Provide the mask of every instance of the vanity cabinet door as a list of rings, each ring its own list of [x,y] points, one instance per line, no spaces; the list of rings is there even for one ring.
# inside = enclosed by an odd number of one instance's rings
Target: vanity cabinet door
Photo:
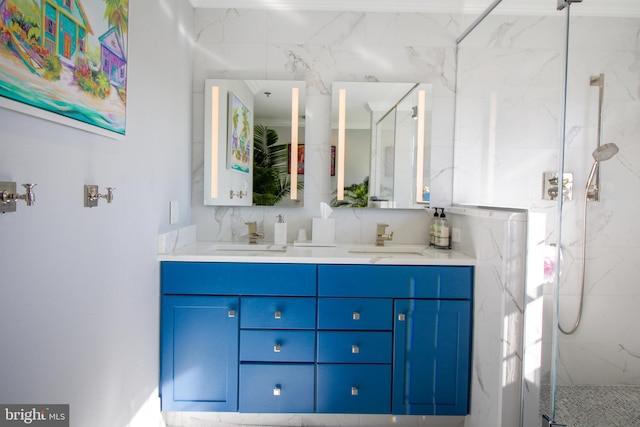
[[[393,414],[422,415],[468,415],[468,404],[470,373],[470,315],[471,305],[469,300],[395,300],[394,354],[393,377]]]
[[[238,361],[239,301],[237,297],[183,296],[164,296],[162,300],[161,339],[161,394],[163,411],[237,411]]]

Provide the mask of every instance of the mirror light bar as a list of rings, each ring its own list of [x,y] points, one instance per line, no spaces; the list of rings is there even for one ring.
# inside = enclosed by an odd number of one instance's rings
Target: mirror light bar
[[[423,202],[424,169],[424,148],[425,126],[425,114],[426,94],[425,90],[418,90],[417,120],[418,118],[416,146],[417,144],[416,175],[416,202]]]
[[[210,191],[210,197],[214,199],[218,197],[218,175],[219,137],[219,86],[212,86],[211,91],[211,154]]]
[[[299,107],[299,89],[294,87],[291,94],[291,144],[290,167],[291,172],[290,185],[290,200],[297,200],[298,196],[297,192],[298,182],[298,150],[299,128],[299,117],[298,113]]]
[[[336,173],[337,177],[337,200],[344,200],[344,179],[346,130],[346,89],[339,89],[338,136],[337,171]]]

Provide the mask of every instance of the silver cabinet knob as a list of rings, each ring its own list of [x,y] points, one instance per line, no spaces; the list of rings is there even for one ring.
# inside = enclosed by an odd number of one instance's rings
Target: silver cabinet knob
[[[282,314],[281,311],[276,311],[274,316],[276,320],[277,319],[281,319],[282,318]]]
[[[359,393],[359,391],[357,387],[356,386],[352,386],[351,389],[351,395],[353,396],[357,396]]]
[[[275,344],[274,347],[274,352],[279,353],[281,350],[281,344]]]
[[[234,318],[235,316],[235,310],[231,309],[228,312],[228,317],[230,318]]]
[[[404,313],[400,313],[399,315],[398,313],[398,321],[405,321],[405,315]]]
[[[360,313],[358,312],[354,312],[352,315],[352,319],[356,321],[359,320],[360,320]]]
[[[352,346],[351,350],[352,354],[358,354],[359,352],[359,346],[357,345],[352,345]]]
[[[281,394],[281,387],[280,385],[276,385],[273,390],[273,395],[276,396],[280,396]]]

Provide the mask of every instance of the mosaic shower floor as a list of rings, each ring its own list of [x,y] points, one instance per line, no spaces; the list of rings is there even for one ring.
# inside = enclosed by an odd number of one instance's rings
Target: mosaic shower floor
[[[558,386],[556,404],[556,421],[572,427],[640,427],[640,386],[588,386],[571,385],[567,386]]]

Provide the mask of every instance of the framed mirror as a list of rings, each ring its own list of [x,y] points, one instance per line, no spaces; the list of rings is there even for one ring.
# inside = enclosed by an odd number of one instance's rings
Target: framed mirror
[[[204,204],[218,206],[281,206],[294,207],[303,205],[304,138],[305,98],[305,81],[250,80],[233,80],[207,79],[205,85]]]
[[[337,167],[332,205],[337,206],[407,209],[425,208],[429,206],[430,194],[429,184],[431,149],[432,88],[430,84],[418,83],[336,82],[332,85],[332,144],[337,147]]]

